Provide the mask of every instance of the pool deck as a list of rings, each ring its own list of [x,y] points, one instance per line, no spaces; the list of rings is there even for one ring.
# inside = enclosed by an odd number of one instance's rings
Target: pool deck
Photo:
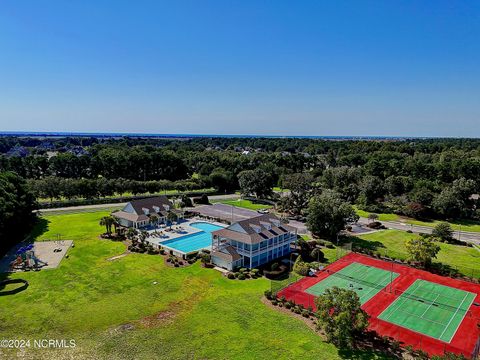
[[[183,231],[179,232],[175,231],[167,231],[170,227],[161,228],[154,230],[148,230],[149,236],[146,240],[147,241],[154,245],[160,245],[164,242],[174,239],[183,237],[192,234],[198,233],[203,231],[203,230],[190,226],[190,224],[195,223],[201,222],[208,223],[219,226],[223,227],[227,226],[222,223],[212,221],[208,221],[203,218],[198,218],[196,217],[182,222],[177,225],[172,225],[172,229],[177,229],[175,228],[181,227]],[[156,232],[164,232],[162,233],[167,236],[164,237],[159,237],[152,235]]]

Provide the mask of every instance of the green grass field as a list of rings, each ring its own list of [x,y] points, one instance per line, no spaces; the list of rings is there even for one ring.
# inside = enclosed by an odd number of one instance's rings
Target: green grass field
[[[411,218],[405,217],[390,213],[378,213],[378,221],[396,221],[403,222],[409,224],[421,226],[434,227],[442,221],[437,220],[425,221],[418,220]],[[480,232],[480,222],[471,220],[459,220],[455,221],[447,222],[451,225],[452,229],[458,231],[458,230],[470,232]],[[364,218],[368,218],[370,213],[366,211],[361,210],[354,206],[355,211],[357,215]]]
[[[366,266],[359,263],[352,263],[346,267],[332,274],[323,280],[306,289],[306,292],[316,296],[318,296],[324,293],[326,289],[331,288],[335,286],[341,288],[355,291],[358,295],[362,304],[363,304],[385,288],[399,275],[388,271],[370,266]]]
[[[468,220],[459,220],[457,221],[449,222],[453,230],[458,231],[458,230],[462,231],[471,232],[480,232],[480,224],[478,221]],[[442,222],[437,220],[427,221],[423,221],[412,219],[408,219],[405,221],[409,224],[424,226],[433,227]]]
[[[399,220],[399,216],[395,214],[392,214],[378,213],[378,220],[381,221],[397,221]],[[359,209],[355,206],[354,205],[354,209],[358,216],[365,218],[369,218],[367,217],[371,214],[369,212]]]
[[[39,240],[49,240],[61,234],[63,239],[74,239],[75,246],[57,269],[13,274],[11,278],[21,278],[29,281],[29,288],[15,295],[0,296],[0,338],[27,339],[76,339],[76,348],[63,350],[27,349],[23,357],[31,359],[228,359],[294,359],[387,358],[377,354],[337,350],[333,345],[325,343],[300,320],[270,308],[260,301],[264,291],[270,288],[270,282],[265,279],[242,281],[230,281],[215,270],[202,268],[199,262],[187,268],[168,268],[160,256],[141,254],[131,254],[113,261],[106,260],[124,252],[126,247],[121,243],[98,239],[98,234],[105,230],[97,223],[107,212],[85,213],[49,216],[43,218],[35,232]],[[0,358],[15,358],[18,351],[0,349]]]
[[[359,236],[355,242],[356,245],[373,250],[378,253],[401,259],[407,259],[407,254],[404,246],[405,240],[417,235],[397,230],[384,230]],[[462,246],[443,243],[438,243],[441,249],[438,254],[436,261],[440,262],[459,269],[464,275],[473,276],[480,278],[480,251],[473,247]]]
[[[476,294],[446,286],[423,280],[416,280],[406,291],[401,293],[399,297],[386,309],[380,314],[379,318],[448,343],[453,337],[475,298]]]
[[[269,209],[273,207],[271,205],[254,203],[252,201],[243,199],[234,199],[232,200],[224,200],[214,201],[221,203],[230,205],[242,208],[250,209],[250,210]]]

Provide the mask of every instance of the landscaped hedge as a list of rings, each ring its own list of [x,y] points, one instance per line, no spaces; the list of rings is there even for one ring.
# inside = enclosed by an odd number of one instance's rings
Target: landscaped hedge
[[[134,200],[149,198],[154,197],[159,195],[138,195],[136,196],[130,196],[110,198],[79,199],[63,200],[49,202],[45,202],[39,203],[39,209],[46,209],[62,207],[67,207],[91,205],[128,202]],[[185,193],[180,193],[172,195],[167,195],[167,197],[177,197],[181,195],[192,196],[198,194],[194,192],[189,192]],[[217,192],[213,191],[207,193],[210,195],[214,195]]]
[[[263,270],[263,275],[269,279],[275,279],[283,275],[288,272],[289,268],[289,267],[283,264],[282,264],[275,270]]]

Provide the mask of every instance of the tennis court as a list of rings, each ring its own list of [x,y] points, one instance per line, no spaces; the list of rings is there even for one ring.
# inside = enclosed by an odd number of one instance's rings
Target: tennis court
[[[465,316],[469,316],[469,309],[477,294],[424,280],[418,279],[409,287],[404,291],[395,290],[395,292],[398,297],[391,305],[380,314],[378,318],[403,327],[423,334],[445,342],[450,343]]]
[[[334,287],[334,286],[355,291],[358,295],[362,304],[366,302],[391,283],[400,274],[371,266],[365,265],[355,262],[351,263],[351,264],[336,272],[331,272],[330,276],[308,288],[305,291],[310,294],[316,296],[322,295],[326,289]]]

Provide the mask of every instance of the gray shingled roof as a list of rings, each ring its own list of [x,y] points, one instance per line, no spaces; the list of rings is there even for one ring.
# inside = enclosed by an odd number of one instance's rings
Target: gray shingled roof
[[[143,208],[146,208],[150,210],[150,212],[155,212],[153,207],[156,206],[160,208],[160,212],[165,211],[164,205],[169,206],[173,211],[173,204],[165,195],[159,196],[131,201],[130,203],[134,209],[137,214],[143,214]]]
[[[270,214],[265,214],[259,216],[237,222],[224,229],[212,232],[213,235],[231,239],[245,243],[249,243],[253,244],[261,242],[289,232],[296,232],[295,228],[280,222],[279,218],[277,216]],[[239,225],[243,231],[235,230]]]

